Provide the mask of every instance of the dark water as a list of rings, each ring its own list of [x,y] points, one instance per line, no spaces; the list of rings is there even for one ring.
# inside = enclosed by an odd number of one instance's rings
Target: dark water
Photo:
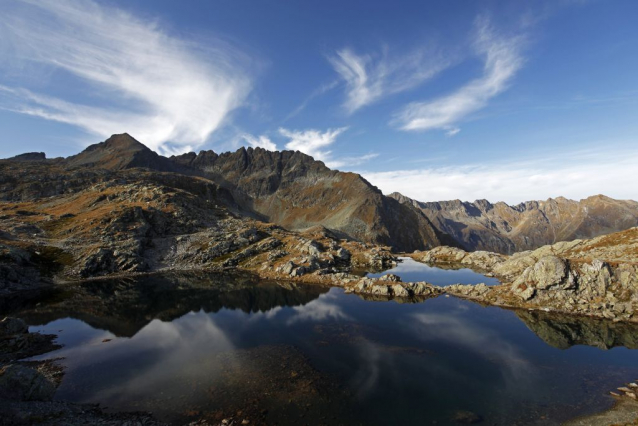
[[[398,264],[395,268],[379,273],[371,273],[366,275],[369,277],[378,277],[390,273],[400,276],[403,282],[412,282],[425,281],[438,286],[445,286],[455,284],[473,284],[484,283],[487,285],[496,285],[500,283],[496,278],[488,277],[466,268],[460,269],[443,269],[415,261],[408,257],[401,257],[402,262]]]
[[[185,276],[84,284],[67,297],[54,299],[18,313],[31,324],[31,330],[57,334],[64,347],[41,358],[61,358],[67,372],[55,398],[67,400],[99,403],[113,410],[149,410],[161,419],[178,424],[203,416],[216,421],[239,412],[253,424],[361,424],[454,425],[459,411],[472,411],[490,425],[557,424],[573,416],[595,412],[611,405],[607,392],[638,376],[638,329],[609,322],[590,321],[484,307],[460,299],[441,297],[420,303],[371,302],[337,289],[261,283],[216,276],[212,289],[206,277],[195,280]]]

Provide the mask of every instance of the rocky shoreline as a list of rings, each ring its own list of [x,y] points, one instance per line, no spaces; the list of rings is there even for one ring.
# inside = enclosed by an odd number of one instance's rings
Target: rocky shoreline
[[[636,322],[638,309],[638,265],[635,253],[638,246],[638,227],[593,239],[564,242],[509,256],[487,252],[466,252],[460,249],[448,247],[438,247],[427,252],[406,254],[417,261],[437,265],[454,265],[471,268],[499,279],[503,283],[497,287],[458,285],[447,287],[445,291],[456,296],[491,305],[588,316],[620,321]]]

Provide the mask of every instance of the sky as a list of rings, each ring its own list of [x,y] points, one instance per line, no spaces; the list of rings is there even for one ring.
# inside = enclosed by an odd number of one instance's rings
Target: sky
[[[421,201],[485,199],[513,203],[559,196],[578,199],[601,193],[616,198],[638,200],[638,57],[638,2],[633,0],[439,1],[192,0],[186,3],[169,0],[58,0],[51,2],[24,0],[1,0],[0,11],[0,159],[31,151],[46,152],[48,157],[69,156],[116,133],[126,132],[164,156],[207,149],[222,152],[250,146],[274,150],[299,150],[339,170],[358,172],[387,194],[396,191]]]

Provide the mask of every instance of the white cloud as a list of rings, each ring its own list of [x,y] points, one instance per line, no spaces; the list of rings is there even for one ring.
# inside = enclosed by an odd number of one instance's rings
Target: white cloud
[[[452,127],[447,129],[446,134],[447,136],[451,137],[457,134],[461,131],[461,129],[457,127]]]
[[[232,47],[218,40],[211,40],[198,44],[172,37],[160,29],[156,23],[139,19],[123,11],[90,1],[66,0],[43,2],[25,0],[2,5],[0,13],[0,45],[5,65],[16,60],[50,71],[64,71],[55,75],[71,75],[91,88],[83,93],[95,99],[73,100],[41,95],[21,88],[5,88],[0,95],[0,107],[77,126],[102,137],[126,131],[151,147],[164,153],[184,152],[203,144],[223,122],[229,112],[241,105],[250,89],[250,79],[245,71],[247,59]],[[52,86],[52,93],[58,89]]]
[[[328,319],[335,320],[350,320],[350,318],[343,310],[340,306],[332,302],[335,298],[333,294],[327,293],[321,295],[316,299],[302,306],[298,306],[292,307],[296,314],[287,320],[287,324],[290,325],[302,321],[308,321],[321,322]]]
[[[378,156],[375,152],[359,156],[350,156],[335,158],[333,152],[328,148],[336,142],[339,135],[346,131],[348,126],[324,131],[314,129],[298,130],[291,130],[283,128],[279,128],[279,134],[288,140],[285,144],[285,149],[299,151],[311,156],[316,160],[323,161],[327,167],[336,168],[347,166],[355,166],[360,165]],[[241,133],[235,139],[236,143],[241,143],[242,140],[254,147],[258,146],[273,151],[277,150],[277,145],[269,137],[262,135],[257,137],[246,133]]]
[[[386,49],[380,57],[374,57],[370,55],[358,55],[349,49],[343,49],[336,52],[335,56],[328,58],[333,67],[346,83],[346,100],[343,107],[351,113],[362,107],[372,103],[387,95],[408,90],[431,78],[451,64],[450,58],[445,59],[431,51],[424,49],[415,51],[408,55],[400,57],[389,57]]]
[[[286,149],[299,151],[311,156],[315,159],[329,163],[332,159],[332,151],[325,149],[336,142],[337,137],[348,129],[347,127],[340,127],[342,128],[330,129],[324,132],[314,129],[310,129],[301,131],[282,128],[279,129],[279,133],[290,140],[285,145]]]
[[[524,39],[520,36],[506,36],[497,34],[486,18],[478,18],[476,24],[475,46],[477,53],[485,57],[484,75],[462,87],[455,92],[432,101],[420,102],[415,102],[408,105],[394,117],[393,123],[403,130],[415,130],[448,129],[469,114],[485,107],[490,99],[507,89],[513,77],[522,66],[524,61],[520,53]]]
[[[530,200],[542,200],[552,197],[564,196],[573,199],[581,199],[592,195],[601,194],[620,199],[638,199],[638,191],[631,176],[638,176],[638,151],[617,151],[609,153],[602,151],[574,153],[555,152],[553,158],[524,161],[512,161],[489,164],[379,172],[362,172],[364,177],[387,194],[396,191],[420,201],[436,201],[456,199],[471,201],[478,199],[487,199],[493,202],[502,201],[512,204]]]
[[[256,137],[252,135],[248,134],[241,134],[241,138],[247,142],[250,146],[255,147],[260,147],[270,151],[276,151],[277,147],[275,143],[270,140],[267,136],[263,135]]]

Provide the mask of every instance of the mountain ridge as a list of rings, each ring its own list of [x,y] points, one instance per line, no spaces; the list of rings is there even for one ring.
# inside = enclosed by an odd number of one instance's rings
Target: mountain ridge
[[[431,202],[420,202],[396,192],[388,195],[398,201],[420,209],[440,231],[448,233],[467,250],[484,250],[507,254],[537,248],[544,245],[581,238],[592,238],[597,236],[630,228],[638,225],[638,202],[631,200],[617,200],[601,194],[591,196],[578,201],[562,197],[528,201],[513,205],[509,205],[503,202],[492,203],[486,200],[477,200],[473,202],[465,202],[458,200]]]
[[[114,135],[102,142],[90,146],[78,154],[62,159],[56,159],[56,164],[67,170],[77,171],[87,169],[115,171],[138,168],[200,177],[211,181],[230,192],[240,213],[261,220],[274,223],[294,231],[301,231],[319,225],[324,226],[342,237],[370,243],[390,246],[397,250],[406,251],[431,248],[443,244],[455,245],[454,241],[434,228],[425,215],[418,210],[387,197],[378,189],[358,174],[329,169],[324,163],[298,151],[270,151],[260,148],[241,148],[234,152],[216,153],[212,151],[202,151],[198,154],[190,153],[169,157],[159,155],[131,136],[125,133]]]

